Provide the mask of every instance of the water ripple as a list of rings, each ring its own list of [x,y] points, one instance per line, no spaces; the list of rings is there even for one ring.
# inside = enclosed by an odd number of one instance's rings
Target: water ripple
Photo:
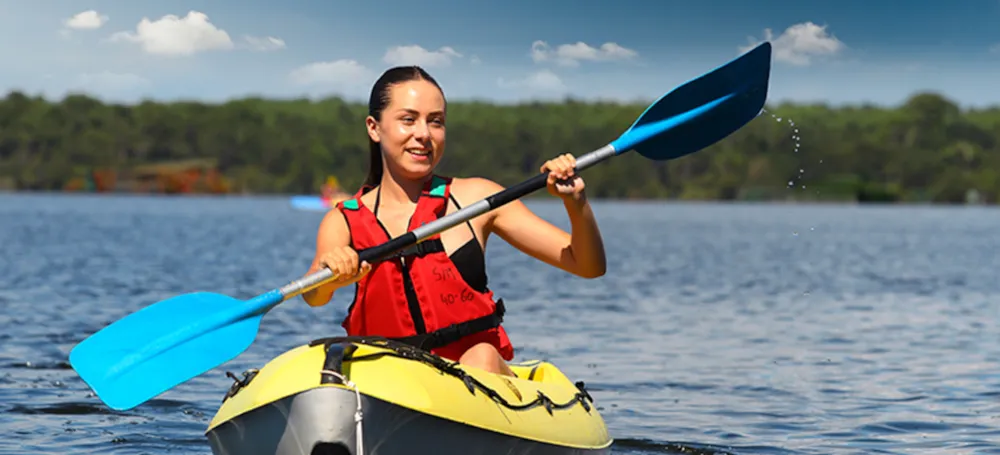
[[[585,380],[616,440],[614,451],[621,454],[747,454],[1000,453],[1000,322],[999,237],[1000,211],[975,208],[788,206],[704,204],[595,203],[608,251],[608,275],[596,280],[580,280],[519,254],[498,239],[490,242],[491,287],[508,303],[507,325],[521,358],[545,358],[561,366],[571,378]],[[349,293],[336,296],[333,304],[314,309],[294,299],[266,315],[256,342],[240,357],[126,413],[104,407],[67,364],[68,351],[80,340],[138,308],[180,293],[206,289],[244,299],[301,276],[311,259],[315,230],[321,215],[290,211],[284,198],[197,198],[0,195],[0,309],[0,428],[0,453],[119,454],[210,453],[202,433],[231,382],[224,373],[255,367],[287,349],[320,336],[339,335]],[[558,226],[569,227],[559,205],[534,201],[528,205]]]

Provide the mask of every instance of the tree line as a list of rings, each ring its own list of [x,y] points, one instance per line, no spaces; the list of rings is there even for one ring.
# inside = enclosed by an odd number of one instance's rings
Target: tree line
[[[715,200],[842,200],[891,202],[996,203],[1000,197],[1000,108],[966,110],[935,93],[918,93],[898,107],[853,106],[836,108],[819,104],[784,104],[767,106],[761,116],[731,136],[695,154],[668,162],[653,162],[631,153],[586,170],[588,192],[596,198],[659,198]],[[346,191],[354,192],[367,171],[366,106],[337,98],[278,100],[247,98],[218,104],[146,101],[134,105],[110,104],[79,93],[55,102],[13,91],[0,101],[0,187],[15,190],[62,190],[68,181],[99,169],[126,170],[137,166],[197,159],[211,159],[219,174],[227,178],[229,191],[248,193],[315,193],[328,176],[335,176]],[[448,145],[440,172],[460,176],[484,176],[510,186],[536,173],[544,160],[562,153],[584,154],[615,139],[648,105],[566,100],[559,102],[539,102],[508,105],[460,101],[449,102]]]

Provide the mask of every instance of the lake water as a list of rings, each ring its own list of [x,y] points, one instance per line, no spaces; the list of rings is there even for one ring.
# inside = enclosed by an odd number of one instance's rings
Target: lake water
[[[518,348],[518,359],[543,358],[557,363],[572,379],[586,381],[615,439],[615,453],[853,454],[858,453],[1000,453],[1000,209],[970,208],[623,203],[594,203],[608,249],[608,275],[596,280],[578,279],[520,254],[495,237],[487,252],[492,287],[508,304],[507,326]],[[339,294],[331,305],[312,309],[297,298],[277,307],[264,318],[257,341],[240,357],[128,413],[109,412],[66,363],[69,350],[87,335],[143,306],[179,294],[203,289],[245,299],[300,277],[309,263],[320,214],[291,211],[285,198],[204,198],[16,195],[0,195],[0,409],[0,454],[209,454],[203,430],[232,381],[223,374],[259,366],[280,352],[318,337],[338,335],[350,292]],[[528,203],[539,215],[568,228],[561,205],[542,200]]]

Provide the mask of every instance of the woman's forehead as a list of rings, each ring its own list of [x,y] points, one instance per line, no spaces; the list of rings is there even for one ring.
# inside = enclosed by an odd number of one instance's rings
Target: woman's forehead
[[[391,100],[390,105],[397,109],[409,109],[421,111],[426,111],[443,110],[445,102],[440,90],[434,84],[421,80],[409,81],[394,85],[391,89]]]

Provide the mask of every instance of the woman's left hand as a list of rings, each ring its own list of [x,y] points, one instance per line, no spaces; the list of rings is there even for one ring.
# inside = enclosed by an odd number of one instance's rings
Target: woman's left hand
[[[583,197],[583,193],[585,186],[583,179],[575,173],[576,160],[572,154],[564,154],[545,162],[541,168],[541,172],[548,172],[547,185],[548,192],[553,196],[557,196],[563,199],[579,200]]]

